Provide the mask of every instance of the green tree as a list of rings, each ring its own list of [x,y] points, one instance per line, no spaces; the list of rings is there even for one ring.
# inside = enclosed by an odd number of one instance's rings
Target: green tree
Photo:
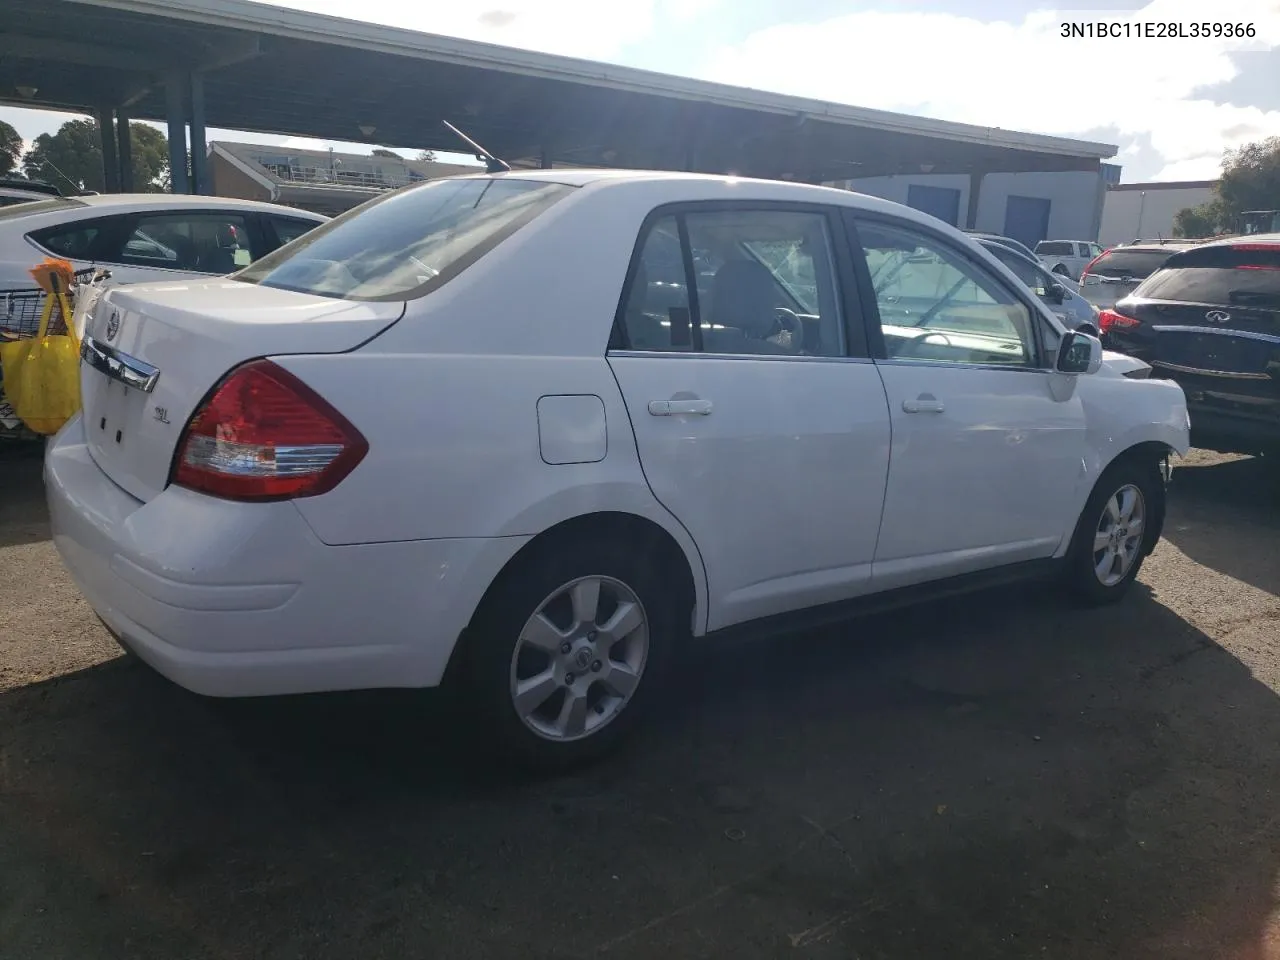
[[[421,150],[418,154],[416,158],[419,161],[431,162],[436,160],[436,153],[430,150]]]
[[[379,147],[372,150],[371,153],[372,156],[389,158],[404,159],[398,154],[388,149]]]
[[[65,190],[75,188],[101,192],[104,188],[101,142],[97,125],[90,119],[66,121],[55,134],[41,134],[23,158],[23,169],[28,177],[53,183]],[[133,182],[133,190],[140,192],[160,192],[168,187],[168,152],[166,138],[154,128],[142,123],[130,123]]]
[[[1214,199],[1205,204],[1179,211],[1175,217],[1175,234],[1180,237],[1200,238],[1238,229],[1238,216],[1248,210],[1280,210],[1280,137],[1272,137],[1227,152],[1224,158],[1222,175],[1214,188]]]
[[[1197,239],[1215,236],[1225,230],[1223,206],[1220,201],[1215,199],[1200,205],[1182,209],[1174,216],[1174,237]]]
[[[24,150],[24,141],[15,128],[6,122],[0,120],[0,175],[7,175],[17,170]]]

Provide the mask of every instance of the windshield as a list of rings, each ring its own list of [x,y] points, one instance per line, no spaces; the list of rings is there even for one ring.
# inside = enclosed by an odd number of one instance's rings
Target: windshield
[[[323,296],[366,301],[413,299],[437,288],[573,189],[559,184],[514,179],[469,177],[437,180],[384,195],[315,229],[233,276],[236,280]]]
[[[1161,300],[1221,305],[1259,306],[1280,309],[1280,244],[1270,248],[1247,244],[1241,247],[1217,247],[1190,251],[1170,259],[1165,268],[1155,273],[1135,291],[1135,296]]]

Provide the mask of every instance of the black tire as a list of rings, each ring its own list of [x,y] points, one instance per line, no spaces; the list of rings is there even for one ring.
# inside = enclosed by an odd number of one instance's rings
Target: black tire
[[[480,728],[502,757],[536,773],[557,773],[595,761],[615,750],[634,729],[660,692],[672,658],[690,631],[690,605],[679,586],[661,572],[670,568],[664,557],[647,543],[616,537],[576,535],[551,541],[519,560],[500,577],[487,594],[467,634],[459,704],[479,722]],[[547,598],[569,583],[588,577],[603,577],[626,586],[640,603],[647,624],[648,648],[637,686],[614,716],[595,731],[573,740],[551,740],[533,730],[517,712],[511,690],[513,661],[521,631]],[[587,672],[585,685],[599,692],[599,683]]]
[[[1079,518],[1067,556],[1066,582],[1075,600],[1085,605],[1094,606],[1117,602],[1126,595],[1140,571],[1143,562],[1158,540],[1163,516],[1165,491],[1158,464],[1148,458],[1130,457],[1121,460],[1107,468],[1099,479]],[[1140,539],[1136,546],[1136,554],[1124,575],[1115,582],[1105,583],[1097,571],[1100,560],[1093,550],[1096,534],[1104,533],[1104,511],[1113,497],[1126,488],[1134,488],[1141,494],[1144,523]]]

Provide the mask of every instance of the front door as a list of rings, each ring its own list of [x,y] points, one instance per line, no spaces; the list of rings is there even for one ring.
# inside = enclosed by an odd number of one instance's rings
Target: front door
[[[820,208],[747,206],[711,209],[693,206],[650,220],[633,269],[609,360],[625,399],[645,476],[655,496],[693,536],[705,564],[709,595],[708,629],[848,597],[868,590],[890,454],[889,416],[879,375],[862,347],[861,327],[847,329],[843,319],[850,311],[835,280],[837,220]]]
[[[1083,408],[1070,382],[1049,370],[1041,348],[1038,311],[990,270],[944,238],[920,227],[893,220],[859,219],[853,232],[865,255],[866,276],[878,312],[878,327],[871,330],[892,418],[892,457],[873,578],[880,590],[1053,555],[1071,527],[1070,506],[1084,467],[1085,427]]]

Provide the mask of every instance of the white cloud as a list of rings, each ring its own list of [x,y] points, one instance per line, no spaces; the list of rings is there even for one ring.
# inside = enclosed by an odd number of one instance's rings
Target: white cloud
[[[595,60],[616,60],[626,46],[649,35],[653,27],[655,0],[632,0],[614,5],[603,5],[597,0],[482,0],[475,2],[406,3],[402,0],[362,0],[356,5],[347,0],[267,0],[274,5],[448,36]]]
[[[1230,80],[1237,73],[1228,51],[1280,47],[1280,0],[1232,0],[1229,20],[1255,24],[1257,36],[1248,41],[1201,39],[1064,39],[1059,33],[1062,21],[1105,20],[1188,23],[1225,17],[1222,4],[1209,8],[1200,0],[1155,0],[1140,10],[1125,14],[1039,11],[1018,22],[987,22],[954,14],[896,11],[861,11],[813,23],[772,26],[717,54],[699,74],[707,79],[821,99],[1003,128],[1066,135],[1107,126],[1119,128],[1125,141],[1145,134],[1165,164],[1161,179],[1216,177],[1222,150],[1280,132],[1280,111],[1217,104],[1190,96],[1197,88]]]

